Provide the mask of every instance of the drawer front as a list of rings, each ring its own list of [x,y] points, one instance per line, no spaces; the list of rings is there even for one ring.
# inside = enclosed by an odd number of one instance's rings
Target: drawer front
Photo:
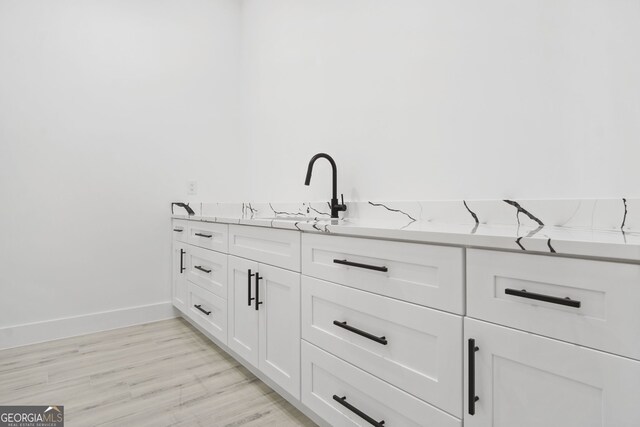
[[[228,224],[223,224],[211,223],[194,221],[190,221],[188,227],[188,243],[200,247],[214,250],[225,253],[228,251]]]
[[[188,227],[189,221],[174,219],[172,221],[172,228],[173,240],[177,242],[188,243]]]
[[[356,238],[304,233],[303,237],[302,254],[302,268],[303,274],[403,300],[463,315],[464,305],[464,250],[460,248]]]
[[[226,344],[227,340],[227,304],[225,300],[207,291],[192,283],[188,283],[188,316],[217,339]]]
[[[331,353],[457,417],[462,417],[462,317],[303,276],[302,301],[302,335],[304,339]],[[359,331],[369,335],[363,336]]]
[[[186,256],[188,260],[186,265],[187,269],[187,277],[189,281],[196,284],[222,298],[227,299],[227,255],[222,253],[211,251],[191,246],[187,248]]]
[[[640,311],[637,306],[640,299],[640,266],[628,264],[472,249],[467,251],[467,306],[468,316],[520,329],[633,358],[640,359]]]
[[[261,227],[231,225],[229,228],[229,253],[237,256],[280,267],[295,271],[300,271],[300,231],[284,230]]]
[[[372,426],[363,416],[368,416],[375,422],[390,426],[414,427],[430,425],[441,427],[461,427],[461,421],[346,362],[302,340],[302,402],[334,427],[345,426]],[[360,411],[361,415],[355,412]]]

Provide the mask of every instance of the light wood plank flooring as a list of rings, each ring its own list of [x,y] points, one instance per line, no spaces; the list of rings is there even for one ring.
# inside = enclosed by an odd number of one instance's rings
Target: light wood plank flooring
[[[181,318],[158,322],[0,351],[0,405],[16,404],[31,405],[64,405],[66,426],[112,425],[117,426],[169,426],[314,426],[315,424]]]

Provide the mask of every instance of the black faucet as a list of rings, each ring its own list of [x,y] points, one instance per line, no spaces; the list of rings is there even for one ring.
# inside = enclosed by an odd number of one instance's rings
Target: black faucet
[[[174,205],[177,206],[184,208],[187,212],[189,216],[194,215],[195,213],[192,208],[190,208],[188,203],[176,202],[172,202],[172,207],[171,205],[172,211],[172,215],[173,213],[173,207]]]
[[[344,203],[344,199],[342,195],[342,203],[339,203],[337,197],[337,167],[335,162],[332,157],[327,154],[323,153],[318,153],[312,157],[309,163],[308,167],[305,181],[305,185],[309,186],[310,184],[313,166],[316,160],[320,158],[324,158],[328,160],[332,167],[332,198],[330,203],[331,209],[331,218],[338,218],[338,212],[347,210],[347,207]]]

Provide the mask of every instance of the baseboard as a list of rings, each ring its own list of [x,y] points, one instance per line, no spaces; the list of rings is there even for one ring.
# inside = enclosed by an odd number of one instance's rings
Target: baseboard
[[[179,313],[173,308],[172,303],[168,301],[162,303],[133,307],[66,318],[0,328],[0,349],[5,349],[87,334],[177,317]]]

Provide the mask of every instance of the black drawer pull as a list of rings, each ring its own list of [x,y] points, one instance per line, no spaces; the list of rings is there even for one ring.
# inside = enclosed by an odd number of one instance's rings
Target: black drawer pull
[[[475,339],[468,339],[468,374],[469,378],[468,393],[468,413],[471,415],[475,415],[475,404],[480,398],[476,396],[475,387],[475,352],[480,349],[475,344]]]
[[[203,268],[202,266],[194,266],[194,268],[204,272],[207,273],[211,273],[212,270]]]
[[[183,232],[183,229],[175,229],[174,227],[173,231],[176,232]]]
[[[340,397],[337,395],[333,395],[333,399],[343,406],[363,419],[372,425],[378,427],[385,427],[385,420],[377,421],[346,401],[346,396]]]
[[[199,233],[195,233],[195,236],[203,237],[207,238],[211,238],[213,236],[209,234],[210,235]]]
[[[184,249],[180,249],[180,273],[182,274],[185,269],[183,259],[186,252]]]
[[[251,302],[256,298],[251,297],[251,278],[256,274],[253,274],[251,269],[248,269],[248,274],[247,272],[248,278],[248,306],[251,306]]]
[[[203,309],[201,305],[194,305],[194,307],[203,313],[208,316],[211,314],[211,311],[207,311]]]
[[[577,308],[581,308],[581,302],[577,300],[573,300],[567,297],[565,298],[550,296],[526,291],[525,289],[521,290],[506,288],[504,294],[516,296],[529,299],[537,300],[545,302]]]
[[[263,304],[263,302],[259,300],[259,280],[263,279],[263,277],[259,276],[259,272],[255,272],[255,310],[258,311],[259,309],[259,305]]]
[[[364,337],[374,341],[387,346],[388,342],[385,336],[379,337],[361,330],[349,325],[348,325],[346,321],[342,322],[335,320],[334,319],[333,324],[337,326]]]
[[[343,260],[334,259],[333,261],[334,263],[349,266],[355,267],[372,270],[384,272],[388,272],[388,268],[385,266],[375,266],[359,263],[353,262],[346,260],[347,259]]]

